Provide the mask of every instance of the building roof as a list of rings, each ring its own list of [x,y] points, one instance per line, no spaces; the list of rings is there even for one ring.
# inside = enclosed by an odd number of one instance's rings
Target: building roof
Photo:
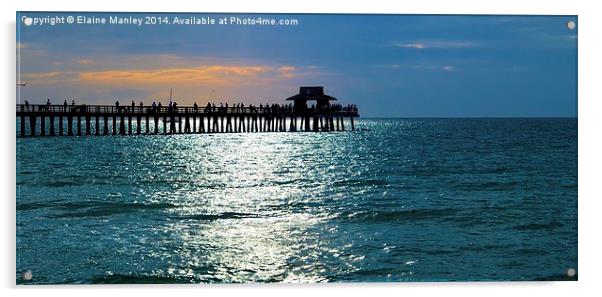
[[[318,100],[316,101],[325,100],[337,100],[336,98],[324,94],[324,90],[322,86],[314,86],[310,87],[300,87],[300,89],[299,94],[290,97],[286,99],[287,101],[296,100]]]

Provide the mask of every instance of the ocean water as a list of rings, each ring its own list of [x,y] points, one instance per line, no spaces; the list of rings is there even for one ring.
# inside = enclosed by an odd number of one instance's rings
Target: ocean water
[[[578,279],[566,275],[567,270],[577,268],[577,119],[359,119],[356,131],[329,133],[266,133],[154,136],[17,137],[16,282],[22,284],[101,283],[307,282],[551,280]],[[31,271],[32,280],[22,280],[22,271]]]

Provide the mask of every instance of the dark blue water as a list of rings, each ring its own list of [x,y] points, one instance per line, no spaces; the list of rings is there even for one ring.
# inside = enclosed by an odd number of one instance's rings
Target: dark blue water
[[[360,131],[333,133],[267,133],[199,135],[17,138],[17,283],[291,282],[449,281],[577,279],[566,277],[567,268],[577,269],[577,119],[362,119],[357,125]],[[31,281],[20,280],[20,272],[28,270],[34,275]]]

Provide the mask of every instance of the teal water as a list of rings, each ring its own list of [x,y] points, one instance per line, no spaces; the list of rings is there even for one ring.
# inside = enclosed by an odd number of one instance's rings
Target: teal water
[[[458,281],[489,280],[540,280],[577,279],[565,276],[568,268],[577,269],[577,119],[360,119],[355,132],[321,133],[267,133],[155,136],[17,137],[17,247],[17,282],[29,284],[90,283],[289,282]],[[32,281],[21,280],[21,271],[32,271]]]

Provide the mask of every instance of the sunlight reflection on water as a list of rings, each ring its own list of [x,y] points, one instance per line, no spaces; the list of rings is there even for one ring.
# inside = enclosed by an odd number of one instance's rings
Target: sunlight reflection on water
[[[576,216],[577,187],[576,119],[462,119],[364,120],[358,121],[358,131],[339,133],[263,133],[199,135],[17,138],[17,273],[31,270],[33,278],[26,283],[239,282],[323,282],[352,281],[511,280],[555,277],[576,266],[577,231]]]

